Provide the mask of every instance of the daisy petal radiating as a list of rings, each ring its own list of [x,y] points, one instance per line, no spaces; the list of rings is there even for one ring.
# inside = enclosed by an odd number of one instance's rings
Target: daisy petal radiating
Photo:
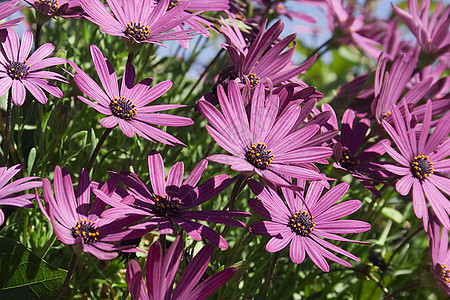
[[[159,234],[168,234],[173,232],[173,224],[178,224],[195,240],[205,239],[217,246],[226,249],[228,245],[224,238],[215,231],[208,227],[192,220],[206,221],[241,227],[245,226],[245,224],[233,218],[248,217],[252,215],[244,212],[229,211],[221,212],[196,210],[192,209],[215,197],[233,183],[236,178],[230,179],[228,175],[218,175],[198,185],[197,184],[206,168],[206,160],[201,161],[194,170],[191,176],[184,180],[182,178],[184,169],[181,163],[176,163],[169,172],[169,177],[166,182],[165,169],[162,157],[158,152],[152,151],[148,158],[151,189],[146,187],[143,180],[136,174],[129,172],[123,172],[117,175],[119,179],[126,187],[125,194],[117,198],[113,194],[107,195],[95,188],[93,192],[107,204],[114,207],[106,211],[110,217],[119,214],[144,217],[151,217],[130,228],[150,231],[158,227]],[[130,202],[124,200],[130,198]]]
[[[116,74],[113,69],[111,63],[104,57],[99,49],[95,45],[91,45],[91,52],[95,67],[101,82],[105,90],[104,91],[84,72],[71,61],[68,62],[75,70],[74,81],[79,89],[95,101],[94,103],[85,98],[79,96],[80,100],[89,105],[101,113],[107,116],[101,120],[102,127],[111,128],[118,126],[127,137],[132,137],[136,134],[152,142],[155,140],[167,144],[172,145],[176,144],[185,145],[174,137],[158,128],[152,126],[151,124],[165,126],[188,126],[193,124],[193,121],[189,118],[173,115],[154,114],[154,111],[162,111],[183,106],[159,105],[156,110],[152,110],[147,104],[163,95],[169,89],[172,84],[170,81],[165,81],[154,86],[150,87],[152,79],[148,78],[133,86],[135,77],[135,71],[133,66],[129,64],[126,68],[120,91]]]
[[[391,105],[390,110],[395,123],[395,129],[388,123],[384,120],[381,122],[391,137],[396,136],[394,140],[400,150],[401,155],[390,146],[384,145],[388,154],[405,167],[387,166],[387,169],[401,177],[396,184],[396,189],[401,195],[406,196],[412,190],[413,205],[416,216],[423,219],[424,229],[428,230],[429,213],[426,205],[425,198],[429,202],[432,210],[439,220],[442,225],[448,230],[450,229],[450,206],[447,198],[439,191],[441,190],[448,195],[449,188],[445,186],[449,179],[445,177],[446,172],[445,168],[434,168],[434,164],[441,165],[445,165],[446,158],[450,152],[450,143],[448,143],[448,135],[450,131],[450,113],[446,113],[430,135],[432,107],[432,101],[428,100],[426,104],[425,115],[422,126],[411,127],[413,117],[404,103],[405,113],[405,117],[397,106]]]
[[[164,254],[161,245],[159,241],[154,242],[149,249],[146,263],[145,284],[143,280],[143,275],[138,263],[133,260],[128,263],[127,276],[128,288],[133,299],[196,299],[200,300],[204,299],[228,281],[237,271],[237,267],[228,268],[209,277],[201,283],[197,285],[207,268],[215,248],[211,245],[205,245],[192,259],[176,285],[176,289],[173,289],[174,280],[179,266],[183,250],[182,230]]]
[[[48,101],[43,89],[49,92],[54,96],[61,99],[62,93],[60,89],[54,86],[50,87],[45,85],[49,84],[45,79],[56,80],[65,82],[64,77],[56,73],[49,71],[40,71],[43,67],[48,67],[64,63],[66,60],[59,58],[44,58],[53,52],[54,46],[51,44],[46,44],[36,49],[32,55],[27,59],[33,43],[33,34],[27,30],[23,35],[21,44],[19,46],[19,39],[16,32],[9,28],[5,30],[0,30],[0,40],[4,51],[0,51],[0,62],[3,61],[6,63],[0,63],[0,97],[10,88],[13,104],[20,106],[24,104],[27,89],[42,105]],[[39,82],[35,80],[36,76],[41,78]]]
[[[330,252],[327,248],[359,262],[356,256],[326,241],[328,239],[359,243],[359,241],[351,240],[336,235],[333,233],[357,233],[367,231],[371,227],[369,223],[356,220],[335,220],[347,216],[361,207],[361,200],[352,200],[335,204],[345,194],[349,187],[348,183],[343,183],[334,187],[322,196],[323,186],[318,182],[310,183],[305,199],[301,192],[294,192],[286,187],[282,189],[285,202],[280,198],[276,190],[270,187],[265,188],[255,180],[249,178],[249,186],[252,191],[260,200],[250,200],[249,204],[252,208],[257,207],[256,212],[263,212],[262,217],[270,219],[252,224],[249,229],[252,233],[259,235],[268,235],[272,237],[266,245],[266,250],[270,252],[280,251],[290,243],[290,258],[295,263],[303,262],[307,254],[318,267],[325,271],[329,271],[329,266],[325,258],[332,260],[347,267],[351,266],[350,264]],[[301,185],[301,179],[296,183]],[[288,216],[284,211],[288,209]],[[279,206],[273,204],[277,202]]]
[[[9,205],[19,207],[33,207],[33,203],[29,200],[36,197],[32,194],[23,194],[23,192],[29,189],[37,188],[42,186],[42,182],[37,180],[39,177],[27,177],[23,178],[10,182],[11,179],[22,169],[22,165],[15,165],[9,168],[5,167],[0,167],[0,205]],[[5,218],[4,214],[0,208],[0,226],[4,224]]]
[[[231,81],[228,85],[228,94],[220,84],[217,89],[218,100],[222,110],[222,114],[205,99],[201,99],[198,104],[199,110],[211,124],[213,128],[207,126],[207,130],[216,142],[233,156],[219,155],[213,155],[206,158],[209,160],[231,165],[231,169],[259,174],[265,181],[277,186],[291,186],[285,178],[301,175],[310,180],[324,180],[323,176],[310,167],[312,162],[326,163],[326,159],[332,155],[332,149],[321,146],[322,142],[310,142],[322,134],[318,132],[319,125],[306,126],[297,130],[292,131],[290,127],[283,127],[278,124],[287,124],[284,118],[277,119],[279,96],[273,96],[266,99],[264,87],[260,84],[255,87],[249,113],[247,114],[242,94],[236,81]],[[296,111],[297,118],[300,111]]]
[[[113,259],[118,255],[117,251],[124,250],[136,252],[136,248],[127,244],[121,245],[111,244],[111,242],[125,241],[129,239],[134,239],[143,235],[147,230],[136,230],[128,229],[127,226],[139,221],[140,217],[125,217],[124,213],[119,218],[107,219],[99,217],[107,205],[97,197],[89,210],[91,190],[91,183],[85,170],[82,170],[78,184],[78,193],[75,195],[70,174],[66,169],[56,166],[55,171],[54,187],[55,195],[53,195],[51,184],[49,180],[45,178],[42,186],[45,203],[45,207],[40,203],[39,205],[44,214],[52,224],[56,235],[63,243],[70,245],[79,245],[83,251],[91,254],[100,259],[107,260]],[[113,192],[117,183],[117,178],[112,178],[110,181],[100,186],[102,192],[110,194]],[[40,199],[35,199],[40,202]]]

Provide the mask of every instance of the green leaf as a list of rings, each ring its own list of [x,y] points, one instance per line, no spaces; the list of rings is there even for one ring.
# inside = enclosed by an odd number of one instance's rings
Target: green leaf
[[[28,174],[31,174],[32,172],[33,167],[35,162],[36,156],[36,149],[34,146],[30,151],[29,153],[27,165],[27,170]]]
[[[403,219],[403,217],[402,213],[401,213],[395,209],[390,207],[383,207],[381,211],[384,216],[389,218],[391,219],[395,222],[399,224],[401,224]]]
[[[0,237],[0,299],[47,299],[56,295],[60,287],[63,283],[67,274],[67,271],[53,267],[28,249],[23,245],[14,240],[4,237]]]

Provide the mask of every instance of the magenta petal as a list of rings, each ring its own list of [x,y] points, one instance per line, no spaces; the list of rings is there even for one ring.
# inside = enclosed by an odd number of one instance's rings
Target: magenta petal
[[[209,277],[192,290],[192,292],[188,294],[186,299],[204,299],[210,295],[228,281],[238,270],[235,266],[230,268],[226,269],[215,274]]]
[[[165,181],[165,173],[164,164],[161,155],[155,151],[152,151],[148,157],[148,161],[150,181],[154,192],[157,196],[163,196],[166,194],[165,189],[166,186]]]
[[[396,190],[403,196],[407,195],[411,189],[412,184],[416,181],[411,175],[406,175],[396,182]]]
[[[291,241],[295,236],[295,235],[290,229],[286,228],[285,228],[283,232],[280,232],[275,236],[270,239],[266,246],[266,250],[269,252],[277,252],[285,248]]]
[[[299,264],[303,262],[305,258],[306,254],[305,249],[305,245],[304,238],[299,236],[294,236],[291,243],[290,248],[290,257],[293,263]]]
[[[15,105],[19,106],[23,105],[25,99],[26,93],[25,87],[24,86],[21,81],[17,80],[13,80],[11,89],[12,99]]]
[[[149,298],[146,292],[142,274],[141,268],[138,262],[133,259],[128,262],[127,270],[126,274],[128,285],[128,289],[133,299],[140,299],[145,300],[149,299]]]

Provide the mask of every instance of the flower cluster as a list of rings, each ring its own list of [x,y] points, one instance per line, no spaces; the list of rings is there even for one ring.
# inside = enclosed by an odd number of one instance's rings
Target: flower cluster
[[[0,3],[0,97],[4,102],[0,119],[3,164],[0,169],[0,264],[9,278],[0,278],[0,289],[5,297],[64,298],[73,274],[70,298],[126,298],[129,293],[133,299],[203,299],[217,292],[217,298],[296,298],[391,298],[420,286],[416,299],[438,294],[421,280],[403,288],[401,276],[431,268],[432,278],[446,295],[450,295],[450,256],[448,232],[450,228],[450,77],[448,71],[450,52],[450,7],[443,2],[408,0],[406,11],[391,3],[393,14],[386,20],[373,9],[374,1],[316,0],[277,1],[257,0],[25,0],[29,9],[12,0]],[[306,32],[284,34],[286,28],[280,16],[313,24],[321,17],[328,22],[328,29],[309,26]],[[331,34],[316,49],[308,47],[307,32]],[[73,255],[67,274],[61,270],[70,251]],[[4,246],[11,237],[19,241],[12,251]],[[129,292],[116,293],[115,288],[122,287],[126,279]],[[363,282],[349,275],[355,272],[365,276]],[[428,239],[429,261],[422,253]],[[84,274],[98,274],[105,278],[97,280]],[[59,268],[39,262],[37,255]]]

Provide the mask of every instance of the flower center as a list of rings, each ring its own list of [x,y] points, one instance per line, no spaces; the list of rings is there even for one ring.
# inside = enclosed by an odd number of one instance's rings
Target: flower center
[[[86,244],[92,244],[92,243],[97,241],[99,234],[98,230],[94,227],[95,223],[95,222],[86,219],[82,219],[78,221],[77,220],[76,226],[72,228],[72,236],[75,238],[81,236]]]
[[[117,97],[116,96],[113,100],[112,98],[109,106],[111,111],[113,115],[119,118],[129,121],[133,119],[137,112],[136,106],[131,99],[127,99],[127,98],[123,96],[119,98]]]
[[[31,66],[27,66],[26,63],[25,65],[26,61],[25,59],[23,63],[21,62],[14,62],[10,60],[8,61],[6,65],[6,69],[7,73],[11,78],[16,79],[21,79],[25,78],[28,73],[28,71]]]
[[[173,8],[178,5],[179,1],[180,0],[174,0],[170,1],[167,11],[168,10],[169,10]]]
[[[381,120],[383,120],[387,118],[387,117],[391,115],[391,112],[387,112],[385,113],[381,116]]]
[[[127,23],[126,28],[124,32],[124,34],[140,42],[145,40],[148,38],[150,31],[149,27],[141,25],[141,22],[136,23],[134,22],[130,22],[132,23]]]
[[[35,2],[36,8],[40,11],[44,13],[54,13],[59,7],[59,2],[56,0],[36,0]]]
[[[355,159],[355,158],[351,152],[347,149],[344,148],[342,154],[342,155],[339,161],[340,165],[344,168],[350,171],[356,171],[360,161]]]
[[[178,200],[173,200],[171,199],[166,196],[158,196],[154,198],[154,202],[155,202],[152,206],[152,211],[155,215],[155,216],[163,218],[170,218],[179,216],[180,212],[180,201]]]
[[[413,176],[421,181],[427,178],[432,174],[434,173],[433,163],[430,161],[428,156],[421,155],[414,157],[414,158],[410,164],[410,169]]]
[[[440,264],[441,270],[441,276],[442,280],[446,281],[445,282],[450,284],[450,271],[445,264]]]
[[[250,87],[252,87],[252,88],[256,86],[256,85],[260,83],[260,77],[258,77],[257,78],[256,73],[251,73],[247,75],[243,75],[245,76],[249,79],[250,83]]]
[[[253,144],[247,151],[245,155],[246,160],[251,164],[257,168],[263,170],[267,168],[273,160],[274,156],[275,155],[271,154],[272,150],[266,150],[267,147],[265,143],[258,142],[258,143]]]
[[[298,235],[304,236],[308,236],[313,230],[316,224],[312,221],[313,217],[309,215],[308,211],[298,212],[298,211],[290,218],[288,226],[292,229],[291,230],[294,232]]]

